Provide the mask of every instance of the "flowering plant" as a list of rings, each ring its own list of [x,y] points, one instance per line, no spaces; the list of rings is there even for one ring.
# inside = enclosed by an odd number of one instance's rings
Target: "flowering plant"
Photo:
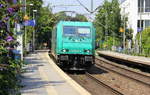
[[[16,69],[20,68],[19,64],[22,63],[13,59],[13,57],[12,53],[11,48],[16,45],[16,41],[13,29],[14,27],[14,23],[16,19],[17,15],[18,17],[19,10],[21,6],[22,5],[17,4],[17,0],[0,0],[0,95],[9,95],[11,93],[10,91],[18,89],[17,83],[16,74],[18,70]]]

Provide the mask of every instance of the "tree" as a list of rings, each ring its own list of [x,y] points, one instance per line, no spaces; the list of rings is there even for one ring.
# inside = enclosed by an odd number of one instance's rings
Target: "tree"
[[[75,21],[82,21],[87,22],[88,21],[86,17],[85,16],[80,14],[76,14],[75,18],[74,16]]]
[[[149,28],[145,28],[142,32],[141,30],[142,34],[142,47],[144,52],[146,53],[150,53],[150,43],[149,45],[150,41],[150,27],[147,27]],[[139,31],[136,37],[138,40],[139,41],[140,41],[140,34]],[[139,43],[140,43],[141,42],[139,42]]]
[[[62,21],[69,20],[66,18],[68,18],[65,12],[59,12],[53,15],[55,15],[55,18],[57,18],[57,22],[58,22],[62,20]]]
[[[113,42],[107,39],[108,37],[112,37],[116,40],[120,40],[122,38],[121,36],[121,32],[120,34],[119,29],[122,25],[121,17],[120,12],[119,4],[118,0],[113,0],[110,2],[106,0],[105,0],[103,5],[102,6],[98,11],[98,15],[97,13],[96,18],[94,22],[97,32],[96,30],[97,35],[96,33],[97,41],[103,40],[101,41],[110,41],[109,43],[111,43]]]
[[[37,22],[36,33],[36,39],[37,47],[41,47],[41,48],[43,47],[43,43],[47,43],[49,48],[51,47],[51,33],[53,30],[53,28],[56,23],[56,17],[57,19],[56,14],[53,14],[50,9],[49,6],[49,5],[46,7],[42,7],[41,10],[40,10],[37,18],[38,18]]]
[[[35,45],[36,47],[34,48],[39,49],[43,49],[40,47],[43,47],[43,43],[47,43],[50,48],[50,46],[51,32],[55,23],[56,23],[55,17],[52,13],[50,8],[49,5],[45,7],[42,7],[43,1],[44,0],[28,0],[27,3],[27,14],[31,20],[32,18],[33,20],[33,10],[37,10],[36,14],[35,12],[34,15],[35,13],[36,26],[34,27],[28,26],[26,27],[27,31],[27,40],[28,44],[30,42],[32,42],[33,35],[33,31],[35,31]],[[33,6],[30,6],[30,4],[33,4]]]
[[[127,29],[125,30],[126,40],[132,40],[133,36],[133,30],[131,29]]]
[[[22,23],[22,26],[25,21],[24,19],[23,19],[26,14],[29,19],[27,20],[33,20],[33,10],[38,10],[36,13],[37,20],[36,18],[37,21],[38,19],[39,11],[41,10],[43,2],[43,0],[26,0],[26,13],[25,15],[25,10],[22,10],[22,14],[19,16],[23,18],[19,18],[23,20],[19,23]],[[26,44],[32,42],[34,28],[31,26],[26,26],[26,33],[24,33],[23,40],[24,38],[23,42],[24,40],[23,44],[24,42],[24,47],[25,47],[28,45]],[[23,0],[22,2],[22,6],[24,7]],[[29,4],[34,4],[32,6]],[[25,30],[25,26],[24,29],[22,30]],[[37,25],[39,24],[37,23],[36,23]],[[25,48],[24,51],[26,51]]]
[[[60,20],[65,21],[82,21],[84,22],[89,21],[87,19],[84,15],[80,14],[76,14],[76,16],[74,17],[66,15],[66,13],[64,12],[58,12],[60,13],[56,13],[55,15],[57,18],[57,22],[62,21]]]

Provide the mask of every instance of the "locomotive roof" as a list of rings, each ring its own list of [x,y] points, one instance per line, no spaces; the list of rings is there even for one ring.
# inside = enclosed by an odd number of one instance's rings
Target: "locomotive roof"
[[[86,22],[74,21],[61,21],[56,25],[61,24],[62,25],[75,26],[92,26],[93,25],[92,22]]]

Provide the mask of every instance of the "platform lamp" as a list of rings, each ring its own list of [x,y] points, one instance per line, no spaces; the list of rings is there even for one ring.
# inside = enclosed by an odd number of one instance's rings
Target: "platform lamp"
[[[31,4],[28,5],[33,6],[32,2]]]

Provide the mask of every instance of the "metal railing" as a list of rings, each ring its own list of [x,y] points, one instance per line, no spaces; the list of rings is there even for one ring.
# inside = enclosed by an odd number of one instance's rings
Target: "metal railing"
[[[142,48],[142,52],[140,53],[137,49],[131,48],[133,49],[127,49],[123,50],[123,48],[119,47],[117,47],[117,48],[113,50],[114,49],[108,48],[99,48],[96,50],[100,51],[98,50],[105,51],[111,51],[115,52],[122,53],[129,55],[137,56],[150,57],[150,48]]]

